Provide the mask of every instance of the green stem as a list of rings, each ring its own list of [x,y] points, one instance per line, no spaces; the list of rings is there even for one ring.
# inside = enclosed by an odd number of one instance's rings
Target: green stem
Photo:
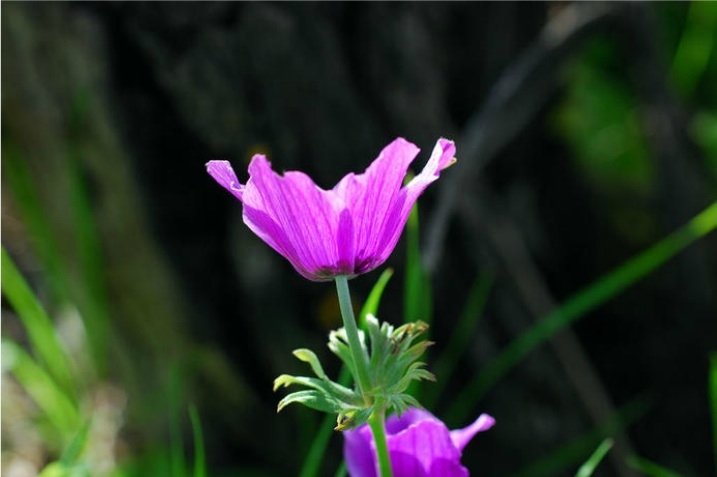
[[[386,439],[384,422],[385,416],[385,404],[379,398],[376,403],[371,403],[367,392],[371,391],[371,383],[368,370],[369,360],[367,349],[361,343],[351,301],[348,285],[347,276],[337,276],[335,280],[343,322],[356,374],[357,386],[366,403],[374,405],[374,411],[368,419],[368,423],[373,435],[376,446],[377,459],[379,464],[379,477],[393,477]]]
[[[343,323],[357,376],[356,377],[360,394],[366,399],[367,393],[371,388],[368,367],[368,354],[366,349],[361,343],[351,301],[348,285],[347,276],[337,276],[335,279]]]
[[[393,475],[385,432],[384,417],[386,407],[377,403],[376,409],[371,415],[368,420],[368,423],[371,429],[376,447],[377,458],[379,466],[379,477],[392,477]]]

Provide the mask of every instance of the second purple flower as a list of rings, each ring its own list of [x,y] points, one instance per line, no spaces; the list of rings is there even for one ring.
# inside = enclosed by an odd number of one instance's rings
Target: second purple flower
[[[211,161],[206,165],[209,174],[243,203],[243,218],[248,227],[275,250],[287,259],[302,276],[314,281],[327,281],[341,275],[351,277],[371,271],[386,261],[396,245],[415,201],[430,183],[438,179],[440,171],[454,162],[455,148],[453,141],[442,139],[438,141],[425,168],[404,187],[403,183],[408,167],[420,151],[416,146],[402,138],[397,138],[386,147],[363,174],[348,174],[331,190],[320,189],[305,173],[294,171],[287,172],[282,176],[276,173],[264,155],[255,155],[249,166],[250,177],[246,184],[241,184],[228,161]]]
[[[386,422],[387,445],[392,465],[394,477],[469,477],[469,472],[460,462],[463,449],[476,434],[490,429],[495,423],[495,418],[483,413],[470,425],[462,429],[450,431],[444,423],[427,411],[415,408],[411,408],[400,416],[393,415]],[[351,477],[378,477],[374,441],[367,424],[356,429],[345,432],[344,455],[349,473]]]

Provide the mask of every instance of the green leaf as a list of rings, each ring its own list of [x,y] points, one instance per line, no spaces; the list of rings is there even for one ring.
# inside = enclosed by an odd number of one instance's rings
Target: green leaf
[[[585,463],[580,467],[574,477],[590,477],[594,472],[597,467],[607,453],[612,447],[614,443],[611,438],[606,438],[598,447]]]

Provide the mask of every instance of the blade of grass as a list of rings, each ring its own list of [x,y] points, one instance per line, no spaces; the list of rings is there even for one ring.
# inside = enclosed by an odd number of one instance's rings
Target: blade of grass
[[[20,146],[10,137],[3,137],[2,144],[3,157],[2,170],[12,195],[19,209],[33,246],[43,264],[43,269],[48,281],[49,290],[52,302],[61,303],[67,300],[69,293],[67,286],[68,282],[62,272],[62,259],[53,232],[33,183],[27,161]]]
[[[588,459],[578,470],[575,475],[575,477],[591,477],[597,467],[614,444],[613,440],[610,438],[605,438],[602,442]]]
[[[179,367],[176,363],[171,366],[170,372],[169,391],[169,420],[171,477],[185,477],[187,467],[183,448],[182,429],[182,413],[180,409],[181,380]]]
[[[420,320],[430,325],[432,321],[432,293],[429,276],[424,269],[421,259],[420,248],[419,217],[418,203],[412,207],[406,226],[407,234],[406,245],[407,251],[406,270],[404,294],[404,323],[411,323]],[[421,401],[425,386],[422,381],[413,381],[406,392]],[[431,332],[430,327],[422,338],[429,339]]]
[[[336,417],[329,414],[324,417],[321,421],[318,432],[312,441],[311,445],[303,464],[300,473],[300,477],[313,477],[319,474],[319,470],[323,461],[326,448],[332,434]],[[394,273],[391,268],[384,270],[369,294],[359,314],[359,326],[365,329],[365,319],[368,314],[377,315],[382,295],[388,282]],[[341,385],[349,385],[351,376],[348,370],[344,365],[341,370],[338,381]]]
[[[91,421],[89,418],[77,433],[70,444],[63,452],[61,456],[60,461],[63,465],[69,467],[77,464],[80,456],[87,442]]]
[[[647,459],[633,455],[628,461],[629,466],[645,475],[647,477],[682,477],[681,474],[675,472],[665,468]]]
[[[670,78],[682,95],[687,98],[691,98],[696,91],[696,87],[708,68],[711,56],[714,49],[715,37],[714,33],[717,26],[717,5],[712,2],[695,2],[690,4],[681,37],[673,57],[670,74]]]
[[[75,402],[77,398],[77,392],[68,356],[66,352],[55,333],[54,324],[17,268],[3,246],[0,252],[2,262],[0,266],[1,268],[2,291],[16,312],[28,334],[31,346],[37,358],[60,388]]]
[[[575,438],[513,474],[510,477],[551,477],[562,474],[569,468],[578,464],[585,454],[596,447],[606,436],[613,435],[621,429],[628,428],[632,423],[636,422],[649,411],[652,406],[646,398],[637,398],[625,405],[609,419],[605,422],[586,433]]]
[[[4,340],[2,344],[3,366],[7,368],[43,412],[49,421],[57,431],[65,446],[81,425],[82,421],[77,405],[56,383],[50,375],[31,358],[19,345],[12,341]]]
[[[717,352],[710,354],[709,385],[709,398],[712,420],[712,438],[715,472],[717,476]]]
[[[429,324],[432,320],[432,299],[429,278],[422,266],[420,254],[419,211],[416,203],[410,213],[406,228],[406,244],[407,254],[404,296],[404,321],[408,323],[420,320]]]
[[[345,461],[342,461],[340,465],[335,474],[335,477],[346,477],[347,473],[347,469],[346,466]]]
[[[715,202],[685,225],[651,247],[626,262],[574,295],[538,323],[512,341],[476,378],[468,384],[455,400],[446,418],[449,423],[461,422],[467,419],[475,404],[492,386],[531,352],[554,334],[585,315],[590,311],[618,295],[629,287],[655,270],[696,240],[717,228],[717,202]]]
[[[478,275],[472,286],[458,322],[442,353],[438,358],[432,368],[432,372],[436,375],[437,381],[427,388],[425,400],[427,408],[433,408],[436,404],[455,370],[459,360],[469,345],[474,331],[483,315],[483,311],[493,284],[493,273],[484,272]]]
[[[81,159],[83,152],[84,135],[86,131],[87,110],[90,98],[86,91],[80,91],[75,96],[71,110],[66,154],[71,184],[69,188],[71,194],[70,199],[78,260],[82,274],[81,288],[77,294],[82,296],[84,304],[82,315],[97,371],[103,376],[106,369],[108,332],[110,323],[106,292],[101,246]]]
[[[204,441],[199,414],[195,405],[191,405],[189,408],[189,416],[192,429],[194,448],[194,470],[193,477],[206,477],[206,461]]]
[[[52,462],[45,467],[37,477],[91,477],[85,465],[69,466],[64,465],[62,462]]]
[[[376,316],[382,295],[388,282],[393,274],[393,269],[388,268],[383,271],[378,280],[372,289],[367,298],[359,314],[359,326],[361,329],[365,329],[366,320],[366,316],[370,314]]]

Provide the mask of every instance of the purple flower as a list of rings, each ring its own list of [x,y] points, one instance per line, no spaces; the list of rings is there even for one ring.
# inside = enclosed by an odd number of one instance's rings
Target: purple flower
[[[402,185],[407,169],[419,152],[416,146],[402,138],[398,138],[387,146],[363,174],[348,174],[331,190],[320,189],[305,173],[293,171],[280,175],[273,171],[265,156],[256,154],[248,167],[250,178],[245,185],[241,184],[228,161],[211,161],[206,165],[209,174],[243,203],[243,219],[250,229],[291,263],[300,274],[313,281],[327,281],[341,274],[352,277],[372,270],[384,263],[396,245],[414,203],[427,186],[438,178],[441,170],[454,162],[455,147],[452,141],[439,139],[425,168],[405,186]]]
[[[427,411],[415,408],[411,408],[399,417],[393,416],[389,417],[386,422],[387,443],[392,465],[394,477],[468,477],[470,472],[459,463],[463,449],[476,433],[490,429],[496,423],[493,417],[482,413],[475,422],[463,429],[449,431],[445,424]],[[375,447],[370,429],[366,423],[354,430],[345,431],[344,454],[350,477],[374,477],[378,475],[376,462]]]

